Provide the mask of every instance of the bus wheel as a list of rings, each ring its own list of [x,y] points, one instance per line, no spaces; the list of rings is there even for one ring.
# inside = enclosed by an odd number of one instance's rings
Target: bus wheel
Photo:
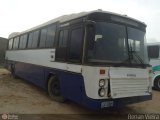
[[[53,99],[55,101],[60,102],[64,102],[65,101],[64,97],[61,96],[60,87],[60,83],[58,79],[57,80],[56,76],[52,76],[49,78],[48,85],[48,93],[52,100]]]
[[[16,79],[17,78],[18,78],[15,73],[15,68],[13,64],[11,64],[11,73],[12,77]]]
[[[160,91],[160,76],[159,76],[155,78],[154,85],[155,89]]]

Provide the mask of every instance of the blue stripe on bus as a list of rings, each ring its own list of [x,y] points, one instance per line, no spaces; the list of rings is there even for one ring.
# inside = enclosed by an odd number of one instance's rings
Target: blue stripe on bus
[[[33,83],[38,86],[43,87],[41,88],[47,89],[47,81],[49,73],[52,73],[57,74],[60,80],[61,86],[61,90],[62,96],[63,96],[68,99],[82,105],[87,107],[91,109],[101,109],[101,104],[102,102],[113,101],[113,106],[111,107],[121,107],[128,104],[135,103],[147,100],[149,100],[153,97],[151,95],[145,96],[130,97],[126,98],[110,99],[102,99],[98,100],[87,97],[85,90],[84,84],[84,80],[82,75],[81,74],[64,71],[51,68],[50,68],[29,64],[17,62],[16,63],[14,62],[16,70],[16,75],[17,75],[22,78]]]
[[[86,93],[83,92],[86,91],[81,89],[84,89],[84,84],[83,77],[82,75],[78,73],[74,73],[65,71],[52,68],[45,67],[29,64],[27,63],[15,62],[12,64],[15,64],[15,72],[19,77],[24,79],[28,81],[33,83],[34,84],[47,90],[47,82],[49,74],[52,73],[57,75],[60,81],[61,87],[61,93],[65,98],[70,99],[73,101],[77,102],[82,101],[82,95]]]

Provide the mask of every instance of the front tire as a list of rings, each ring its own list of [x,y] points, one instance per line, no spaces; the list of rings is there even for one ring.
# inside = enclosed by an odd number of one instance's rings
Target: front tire
[[[65,100],[65,98],[61,96],[60,86],[60,82],[56,76],[52,76],[49,78],[48,85],[48,93],[52,100],[53,99],[55,101],[60,102],[64,102]]]
[[[154,87],[155,89],[160,91],[160,76],[158,76],[157,78],[156,76],[154,83]]]

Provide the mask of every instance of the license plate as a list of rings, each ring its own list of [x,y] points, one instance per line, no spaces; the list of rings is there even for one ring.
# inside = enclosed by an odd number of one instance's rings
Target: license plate
[[[101,108],[112,107],[113,107],[114,103],[113,101],[106,101],[101,103]]]

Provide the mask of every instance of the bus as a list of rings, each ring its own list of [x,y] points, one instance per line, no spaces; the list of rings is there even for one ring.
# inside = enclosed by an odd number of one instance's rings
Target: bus
[[[146,31],[146,24],[135,19],[128,17],[128,16],[100,10],[95,10],[97,11],[84,12],[62,16],[35,27],[19,33],[15,35],[12,33],[9,37],[8,49],[5,56],[7,69],[9,69],[14,77],[18,77],[28,81],[46,90],[51,98],[56,101],[63,102],[69,100],[88,108],[93,109],[101,109],[109,107],[121,107],[130,104],[150,100],[152,99],[152,91],[150,74],[152,73],[148,59],[145,35]]]
[[[156,42],[157,43],[149,43],[147,44],[148,54],[150,61],[150,63],[149,61],[150,65],[152,65],[153,76],[152,77],[152,87],[155,89],[160,91],[160,43]]]

